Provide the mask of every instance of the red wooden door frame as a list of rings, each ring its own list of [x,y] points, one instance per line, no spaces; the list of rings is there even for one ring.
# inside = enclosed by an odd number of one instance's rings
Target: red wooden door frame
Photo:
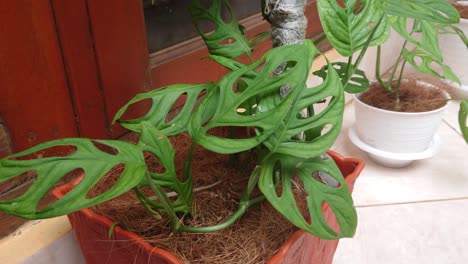
[[[63,49],[64,62],[66,67],[75,108],[80,136],[97,138],[112,137],[118,137],[126,131],[118,126],[111,126],[110,122],[114,115],[123,104],[135,95],[148,89],[148,54],[142,4],[142,1],[115,0],[110,3],[105,1],[81,0],[70,1],[52,0],[57,22],[57,28]]]
[[[1,1],[0,6],[0,40],[0,114],[9,130],[14,151],[22,150],[47,140],[62,137],[70,137],[78,135],[77,127],[75,123],[75,115],[70,96],[63,66],[60,47],[56,32],[53,11],[49,0],[38,0],[32,1],[16,0],[14,1]]]

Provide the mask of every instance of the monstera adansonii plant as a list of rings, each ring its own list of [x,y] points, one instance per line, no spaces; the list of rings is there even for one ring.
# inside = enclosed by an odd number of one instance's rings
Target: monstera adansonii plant
[[[323,80],[317,87],[308,87],[306,83],[314,58],[321,54],[311,40],[302,40],[295,44],[280,45],[267,52],[257,61],[252,60],[252,49],[264,38],[265,33],[248,40],[244,28],[236,19],[227,0],[214,0],[208,8],[197,0],[193,0],[190,8],[195,25],[208,20],[216,25],[215,31],[208,33],[199,30],[211,54],[209,58],[230,71],[217,82],[198,84],[175,84],[137,95],[121,108],[113,119],[125,128],[140,134],[139,141],[135,144],[117,140],[95,140],[84,138],[72,138],[50,141],[0,160],[0,182],[5,182],[28,172],[34,172],[37,176],[27,191],[18,197],[0,201],[0,210],[17,216],[32,219],[53,217],[66,214],[104,202],[129,191],[134,191],[148,212],[156,218],[169,217],[172,231],[207,232],[226,228],[245,213],[252,205],[266,200],[295,226],[326,240],[354,236],[358,218],[349,191],[338,166],[324,153],[332,146],[340,132],[344,109],[344,91],[355,93],[366,90],[369,82],[358,66],[368,46],[381,44],[388,38],[392,17],[418,18],[419,1],[409,1],[404,5],[393,4],[393,0],[359,1],[318,0],[317,5],[325,35],[316,42],[328,39],[334,48],[349,59],[347,63],[331,62],[314,74]],[[225,222],[215,226],[197,227],[182,225],[179,217],[189,215],[192,210],[193,181],[191,164],[192,155],[188,155],[182,174],[177,176],[175,164],[176,151],[168,138],[188,132],[193,143],[214,152],[228,155],[248,151],[256,154],[258,162],[241,197],[238,210]],[[38,207],[39,202],[65,175],[78,169],[85,175],[76,187],[59,200],[43,208]],[[280,23],[286,16],[275,16],[275,11],[304,10],[305,1],[264,0],[263,5],[264,17],[273,24],[289,26],[287,22]],[[106,174],[118,166],[123,168],[118,180],[107,190],[91,198],[88,193]],[[293,194],[293,175],[305,188],[309,218],[301,214]],[[145,115],[131,120],[121,119],[131,106],[145,100],[152,100],[152,105]],[[249,132],[246,138],[229,137],[210,133],[213,128],[242,128]],[[330,206],[340,226],[339,233],[330,228],[324,218],[321,208],[324,201]],[[152,172],[145,161],[144,153],[152,153],[164,168],[163,172]],[[336,183],[332,187],[311,176],[319,171]],[[45,154],[47,150],[65,147],[70,151],[60,154]],[[181,96],[185,103],[176,113],[170,112]],[[315,113],[314,106],[327,100],[324,111]],[[148,197],[140,190],[148,185],[155,193]],[[250,64],[241,63],[237,58],[244,55],[249,58]],[[167,190],[177,193],[177,199],[169,199]],[[437,5],[426,5],[424,11],[437,9]],[[222,17],[223,10],[230,12],[229,21]],[[438,12],[432,12],[433,17],[446,16]],[[444,5],[444,0],[428,2]],[[104,148],[113,149],[111,153]]]

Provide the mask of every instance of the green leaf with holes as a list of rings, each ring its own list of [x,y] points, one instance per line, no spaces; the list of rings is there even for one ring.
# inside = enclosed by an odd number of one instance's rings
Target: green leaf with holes
[[[335,0],[317,0],[317,6],[321,23],[328,39],[336,50],[343,56],[350,56],[355,52],[359,50],[365,46],[376,25],[379,27],[374,34],[373,39],[370,43],[370,46],[380,45],[389,37],[389,27],[387,19],[381,9],[376,5],[376,1],[362,1],[352,0],[344,1],[345,7],[340,6],[339,2]],[[382,17],[383,19],[379,25],[377,24]]]
[[[468,143],[468,127],[467,123],[468,115],[468,100],[464,100],[460,102],[459,117],[459,123],[462,134],[466,142]]]
[[[344,237],[352,237],[355,233],[357,222],[357,215],[353,203],[350,192],[339,169],[331,158],[325,160],[319,157],[305,159],[294,157],[287,155],[278,154],[270,157],[261,163],[260,176],[258,185],[261,191],[272,205],[277,210],[286,218],[297,227],[318,237],[326,239],[336,239]],[[308,214],[304,218],[299,208],[293,192],[294,181],[293,177],[295,175],[304,188],[306,197],[301,197],[298,199],[305,199],[307,203]],[[326,220],[322,210],[322,206],[325,201],[328,204],[336,218],[340,228],[340,233],[335,232],[329,225]],[[326,173],[339,183],[338,187],[329,186],[319,181],[312,176],[317,171]],[[281,188],[281,194],[280,197],[276,191]],[[311,218],[309,222],[307,218]]]
[[[215,88],[216,85],[212,83],[204,84],[177,84],[158,89],[145,93],[138,94],[119,110],[115,116],[113,122],[117,121],[124,127],[132,131],[141,132],[141,123],[144,121],[149,123],[166,135],[169,136],[178,134],[187,130],[187,126],[189,122],[191,114],[195,107],[200,96],[204,93]],[[140,104],[146,100],[150,100],[152,103],[151,107],[145,115],[136,119],[124,120],[121,119],[131,106]],[[181,101],[180,109],[176,112],[170,110],[174,110],[174,105],[178,100],[183,100],[183,106]],[[169,115],[173,115],[169,121]]]
[[[325,79],[318,86],[309,88],[304,85],[296,88],[297,92],[288,94],[288,96],[294,96],[293,102],[290,106],[288,111],[280,124],[268,138],[262,143],[268,148],[271,153],[280,153],[305,158],[309,158],[319,155],[327,150],[332,146],[340,132],[344,110],[344,93],[342,84],[339,76],[335,69],[328,63],[329,70]],[[269,97],[262,99],[259,103],[259,107],[263,105],[259,110],[263,109],[276,109],[276,102],[280,100],[280,96],[273,93],[271,101]],[[320,106],[324,109],[323,110],[305,118],[302,113],[304,109]],[[311,138],[301,138],[300,134],[304,131],[318,131],[319,136]],[[269,104],[264,105],[265,100]]]
[[[151,177],[156,185],[163,187],[169,188],[177,194],[177,199],[171,204],[176,212],[180,212],[187,213],[191,212],[192,202],[192,177],[187,177],[182,181],[179,180],[176,172],[175,161],[176,153],[168,138],[159,130],[149,123],[144,120],[141,124],[142,130],[139,145],[142,151],[146,151],[154,155],[164,169],[164,172],[160,173],[155,173],[151,172]],[[142,185],[146,185],[148,183],[142,183]]]
[[[44,143],[22,152],[13,155],[0,160],[0,183],[7,181],[29,171],[37,172],[37,178],[25,193],[17,198],[0,202],[0,210],[7,213],[30,219],[47,218],[63,215],[104,202],[126,192],[141,182],[146,172],[146,167],[143,155],[139,147],[126,142],[109,140],[96,140],[96,142],[115,149],[118,153],[112,154],[102,151],[94,145],[90,139],[80,139],[73,138],[52,141]],[[76,169],[82,169],[85,177],[68,193],[64,197],[41,210],[36,209],[41,200],[61,179],[64,175]],[[92,198],[87,198],[88,193],[94,185],[110,171],[121,163],[125,167],[119,178],[110,189]],[[70,146],[77,149],[72,153],[66,156],[38,156],[23,160],[19,158],[57,146]]]
[[[240,68],[229,73],[220,81],[217,89],[209,91],[193,114],[190,129],[190,133],[194,141],[206,148],[219,153],[235,153],[253,148],[267,139],[286,121],[278,122],[278,120],[288,120],[288,114],[290,110],[297,102],[298,97],[305,89],[305,84],[312,61],[318,51],[310,41],[306,40],[304,44],[288,45],[276,48],[268,52],[258,61],[252,65]],[[242,139],[223,138],[209,133],[212,128],[225,127],[255,127],[258,133],[253,137]],[[236,90],[238,80],[242,78],[247,74],[261,66],[261,68],[256,76],[248,81],[241,92]],[[265,98],[259,105],[249,105],[250,109],[254,110],[252,115],[245,115],[238,112],[240,107],[246,107],[246,103],[258,98]],[[216,103],[216,109],[206,124],[202,117],[212,103]],[[273,73],[278,67],[288,62],[292,65],[285,71],[276,77]],[[280,98],[280,90],[283,85],[291,86],[291,91],[286,97]],[[219,98],[214,101],[213,97]],[[306,103],[301,100],[301,104]]]
[[[213,0],[211,6],[207,8],[202,5],[199,0],[192,0],[190,7],[190,12],[195,25],[199,33],[204,40],[211,54],[219,55],[230,58],[236,58],[245,53],[251,58],[251,44],[244,34],[243,28],[235,17],[232,8],[227,0]],[[208,21],[214,23],[216,28],[215,28],[214,32],[208,33],[202,31],[200,24],[205,21]],[[226,22],[223,18],[223,7],[226,8],[230,21]]]
[[[403,55],[404,59],[410,63],[415,69],[423,73],[424,73],[441,78],[451,80],[456,82],[460,85],[460,80],[451,69],[450,67],[444,64],[439,60],[430,54],[418,49],[411,51],[405,48],[403,51]]]
[[[414,44],[418,49],[423,51],[428,54],[435,59],[442,62],[442,54],[440,50],[438,38],[438,33],[434,25],[434,23],[422,20],[418,20],[414,21],[403,17],[398,17],[394,16],[389,18],[393,29],[401,36],[410,43]],[[414,23],[411,32],[407,32],[410,27],[411,23]],[[413,33],[419,33],[418,36],[420,37],[415,37]]]
[[[392,15],[411,18],[439,23],[448,24],[458,23],[460,18],[459,14],[455,8],[446,0],[375,0],[376,3],[379,9],[384,11],[388,15]]]
[[[348,64],[343,62],[335,62],[330,65],[335,69],[339,76],[346,92],[354,94],[356,93],[360,93],[366,90],[369,86],[369,81],[366,76],[364,71],[358,69],[354,69],[354,73],[349,80],[346,80],[349,72],[348,68]],[[320,77],[324,80],[326,78],[329,66],[326,65],[319,70],[314,72],[313,74]],[[349,66],[355,68],[354,64]]]

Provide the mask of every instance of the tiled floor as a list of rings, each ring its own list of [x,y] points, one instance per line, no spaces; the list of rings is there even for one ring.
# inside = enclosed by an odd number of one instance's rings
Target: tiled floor
[[[334,149],[344,155],[362,158],[366,161],[366,167],[357,182],[353,195],[359,218],[357,233],[354,238],[341,240],[334,260],[334,264],[359,264],[390,263],[394,264],[405,263],[417,264],[421,263],[428,264],[468,263],[468,148],[458,131],[457,116],[458,107],[455,102],[450,108],[439,131],[443,143],[440,153],[429,159],[415,162],[405,169],[387,169],[376,164],[367,158],[366,154],[352,145],[347,136],[347,131],[354,121],[353,104],[347,106],[343,128],[343,132]]]

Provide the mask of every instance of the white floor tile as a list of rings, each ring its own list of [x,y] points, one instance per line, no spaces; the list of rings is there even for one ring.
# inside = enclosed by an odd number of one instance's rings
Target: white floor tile
[[[384,264],[388,263],[395,264],[461,264],[468,263],[468,200],[454,200],[450,201],[369,207],[358,208],[358,228],[354,238],[341,240],[334,258],[334,264]]]

